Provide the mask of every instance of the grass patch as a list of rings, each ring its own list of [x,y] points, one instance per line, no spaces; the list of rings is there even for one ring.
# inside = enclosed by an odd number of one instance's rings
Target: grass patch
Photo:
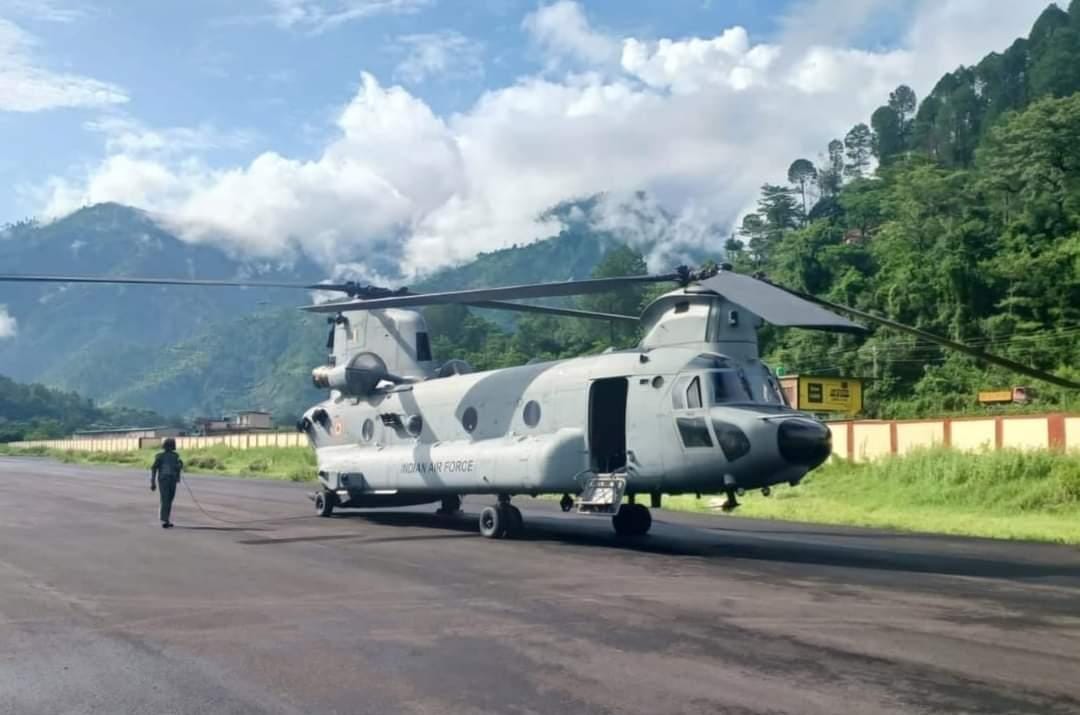
[[[809,475],[799,487],[775,487],[771,498],[747,493],[737,513],[742,516],[846,525],[883,527],[913,531],[1080,544],[1080,454],[1005,450],[977,455],[937,448],[867,464],[835,462]],[[671,508],[713,512],[714,498],[671,497]]]
[[[219,445],[205,448],[179,450],[185,465],[185,472],[191,473],[278,479],[300,482],[315,481],[317,471],[314,451],[307,447],[294,447],[290,448],[268,447],[241,449]],[[67,463],[82,464],[102,464],[145,468],[148,473],[158,449],[154,449],[126,452],[94,452],[49,450],[44,448],[16,449],[0,444],[0,454],[19,456],[48,456]]]

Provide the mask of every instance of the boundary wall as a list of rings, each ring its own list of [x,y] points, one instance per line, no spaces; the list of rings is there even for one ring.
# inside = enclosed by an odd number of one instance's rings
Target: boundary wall
[[[854,461],[867,461],[895,454],[904,454],[916,449],[941,446],[970,451],[1005,449],[1025,449],[1080,450],[1080,415],[1052,414],[982,417],[944,418],[929,420],[896,420],[880,421],[860,420],[827,422],[832,434],[834,456]],[[302,447],[308,444],[305,435],[294,432],[265,432],[196,437],[176,437],[177,449],[195,449],[221,445],[242,449],[261,447]],[[160,438],[126,438],[106,439],[80,438],[15,442],[9,444],[17,448],[42,447],[66,451],[118,452],[159,447]]]
[[[261,447],[303,447],[309,445],[306,436],[297,432],[258,432],[225,435],[174,437],[178,450],[195,449],[221,445],[242,449]],[[107,439],[85,438],[55,440],[42,440],[15,442],[10,443],[11,447],[20,448],[41,447],[65,451],[120,452],[142,449],[159,448],[163,438],[127,438]]]
[[[1080,452],[1080,415],[1050,414],[1035,415],[941,418],[929,420],[889,420],[881,421],[859,420],[827,422],[832,434],[834,456],[857,462],[868,461],[891,455],[901,455],[916,449],[939,446],[974,452],[986,450],[1011,449],[1048,449],[1058,451],[1074,450]]]

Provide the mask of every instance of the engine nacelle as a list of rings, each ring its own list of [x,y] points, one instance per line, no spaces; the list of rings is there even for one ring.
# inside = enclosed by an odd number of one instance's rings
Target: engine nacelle
[[[347,364],[336,366],[319,366],[312,371],[312,379],[316,388],[336,390],[346,395],[361,396],[371,394],[381,381],[401,382],[402,379],[388,373],[385,363],[380,357],[372,353],[366,352],[355,355]]]

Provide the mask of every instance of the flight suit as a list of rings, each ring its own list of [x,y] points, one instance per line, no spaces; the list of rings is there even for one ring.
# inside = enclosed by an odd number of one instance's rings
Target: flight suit
[[[156,455],[151,471],[152,485],[156,482],[158,486],[160,498],[160,505],[159,516],[163,525],[170,525],[171,508],[183,466],[183,462],[175,451],[163,451]]]

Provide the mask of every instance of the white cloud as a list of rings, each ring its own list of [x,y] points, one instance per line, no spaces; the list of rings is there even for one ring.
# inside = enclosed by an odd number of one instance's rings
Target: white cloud
[[[194,127],[175,127],[160,129],[150,129],[135,119],[122,115],[111,115],[84,123],[84,129],[102,134],[106,137],[105,150],[111,154],[143,155],[148,154],[171,155],[220,149],[237,149],[246,147],[255,141],[255,133],[248,130],[221,131],[208,122]]]
[[[0,339],[11,338],[17,334],[17,322],[15,318],[8,313],[5,305],[0,305]]]
[[[63,23],[71,23],[86,17],[88,13],[85,7],[76,6],[66,3],[61,3],[54,0],[0,0],[0,12],[23,16],[36,21]]]
[[[483,52],[483,45],[466,37],[455,31],[443,31],[441,32],[404,35],[397,38],[397,48],[405,53],[405,58],[396,66],[395,75],[413,83],[419,83],[430,77],[450,78],[477,77],[483,74],[482,56]]]
[[[32,112],[63,107],[94,107],[127,102],[128,98],[125,91],[115,85],[79,75],[55,72],[38,65],[32,56],[32,51],[37,42],[34,38],[10,21],[0,18],[0,111]]]
[[[617,39],[596,31],[590,25],[581,5],[571,0],[559,0],[549,5],[544,5],[526,17],[522,26],[547,53],[555,66],[560,59],[568,58],[589,64],[600,65],[618,60],[619,44]]]
[[[793,45],[782,35],[763,45],[735,26],[710,37],[656,40],[605,35],[590,27],[580,6],[565,2],[541,8],[526,21],[526,29],[547,47],[579,62],[572,73],[523,77],[509,86],[491,89],[463,112],[442,118],[402,87],[386,87],[369,74],[337,119],[337,135],[307,161],[267,151],[243,167],[211,168],[194,155],[140,152],[141,141],[114,139],[107,157],[84,176],[53,180],[46,188],[48,214],[54,216],[89,202],[115,200],[163,212],[193,240],[220,240],[257,255],[276,255],[300,248],[326,264],[360,263],[379,271],[377,259],[412,273],[467,259],[481,252],[551,234],[560,227],[557,218],[537,218],[558,201],[605,192],[610,196],[588,219],[633,240],[660,239],[665,245],[653,257],[653,268],[667,268],[691,244],[719,254],[725,233],[755,201],[763,181],[782,181],[792,159],[820,155],[829,141],[868,117],[898,83],[908,83],[924,95],[942,73],[1007,45],[1014,35],[1024,34],[1041,9],[1041,0],[1010,3],[1008,10],[992,0],[925,0],[911,9],[908,30],[897,47],[875,50],[833,45],[827,32],[816,38],[801,34]],[[828,12],[830,5],[815,1],[804,10],[804,26],[813,26],[811,11]]]
[[[278,26],[284,29],[296,29],[322,32],[352,21],[367,19],[378,15],[397,14],[412,14],[431,4],[432,0],[268,0],[271,7],[269,18]]]

